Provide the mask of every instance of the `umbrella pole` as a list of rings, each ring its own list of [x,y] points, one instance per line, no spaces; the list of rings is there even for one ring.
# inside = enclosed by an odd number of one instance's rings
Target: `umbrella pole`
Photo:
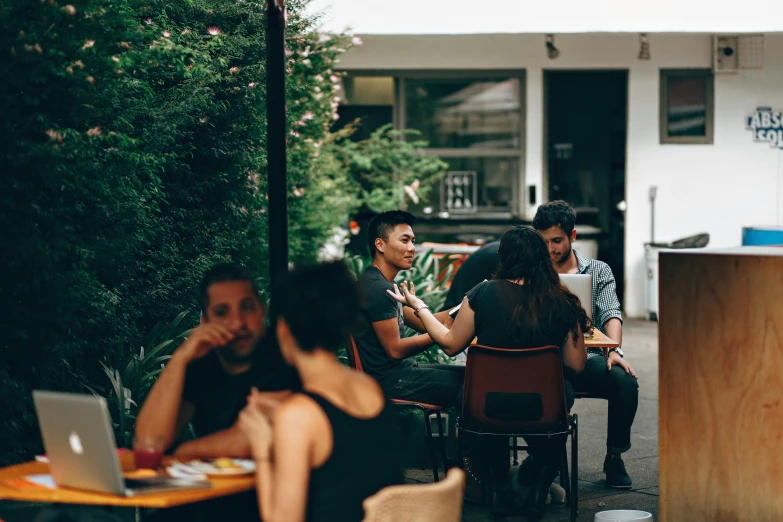
[[[266,43],[267,131],[268,214],[269,254],[269,275],[271,284],[288,272],[288,244],[286,158],[286,134],[285,75],[285,11],[284,0],[266,0]]]

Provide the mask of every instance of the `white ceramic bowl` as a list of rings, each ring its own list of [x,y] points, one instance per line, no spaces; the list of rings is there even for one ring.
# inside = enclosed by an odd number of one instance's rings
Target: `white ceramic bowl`
[[[594,522],[652,522],[653,518],[651,513],[643,511],[631,510],[612,510],[595,513]]]

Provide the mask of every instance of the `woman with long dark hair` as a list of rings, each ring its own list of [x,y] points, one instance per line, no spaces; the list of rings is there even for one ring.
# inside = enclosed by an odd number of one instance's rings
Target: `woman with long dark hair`
[[[518,226],[510,229],[503,235],[499,248],[499,267],[494,279],[479,284],[467,293],[453,325],[450,330],[438,322],[422,301],[414,295],[415,289],[404,283],[389,293],[399,301],[413,308],[430,336],[450,356],[460,353],[477,337],[478,344],[501,348],[530,348],[551,345],[560,347],[564,367],[569,371],[580,373],[585,366],[586,354],[583,334],[592,326],[578,298],[562,284],[551,263],[546,243],[538,232],[528,227]],[[539,518],[544,515],[546,494],[556,474],[566,437],[562,437],[557,440],[541,441],[527,441],[535,458],[537,478],[525,501],[524,514],[531,519]],[[572,387],[566,382],[566,393],[569,409],[574,399]]]

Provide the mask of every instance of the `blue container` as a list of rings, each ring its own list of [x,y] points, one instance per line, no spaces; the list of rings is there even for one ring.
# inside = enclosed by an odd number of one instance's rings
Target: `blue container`
[[[744,227],[742,235],[742,246],[765,245],[783,245],[783,228],[779,227]]]

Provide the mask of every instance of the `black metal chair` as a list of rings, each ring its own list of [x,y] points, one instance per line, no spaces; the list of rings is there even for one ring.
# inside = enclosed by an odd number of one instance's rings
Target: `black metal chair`
[[[443,472],[445,477],[447,470],[447,458],[445,446],[445,440],[443,432],[443,421],[441,413],[449,407],[439,405],[435,405],[417,401],[411,401],[391,398],[391,402],[397,407],[403,409],[411,409],[421,411],[424,417],[425,431],[432,465],[434,481],[439,482],[439,475],[437,457],[433,442],[432,430],[429,418],[431,414],[435,414],[437,420]],[[363,368],[356,343],[352,335],[349,339],[349,346],[346,351],[350,367],[360,372],[363,372]]]

